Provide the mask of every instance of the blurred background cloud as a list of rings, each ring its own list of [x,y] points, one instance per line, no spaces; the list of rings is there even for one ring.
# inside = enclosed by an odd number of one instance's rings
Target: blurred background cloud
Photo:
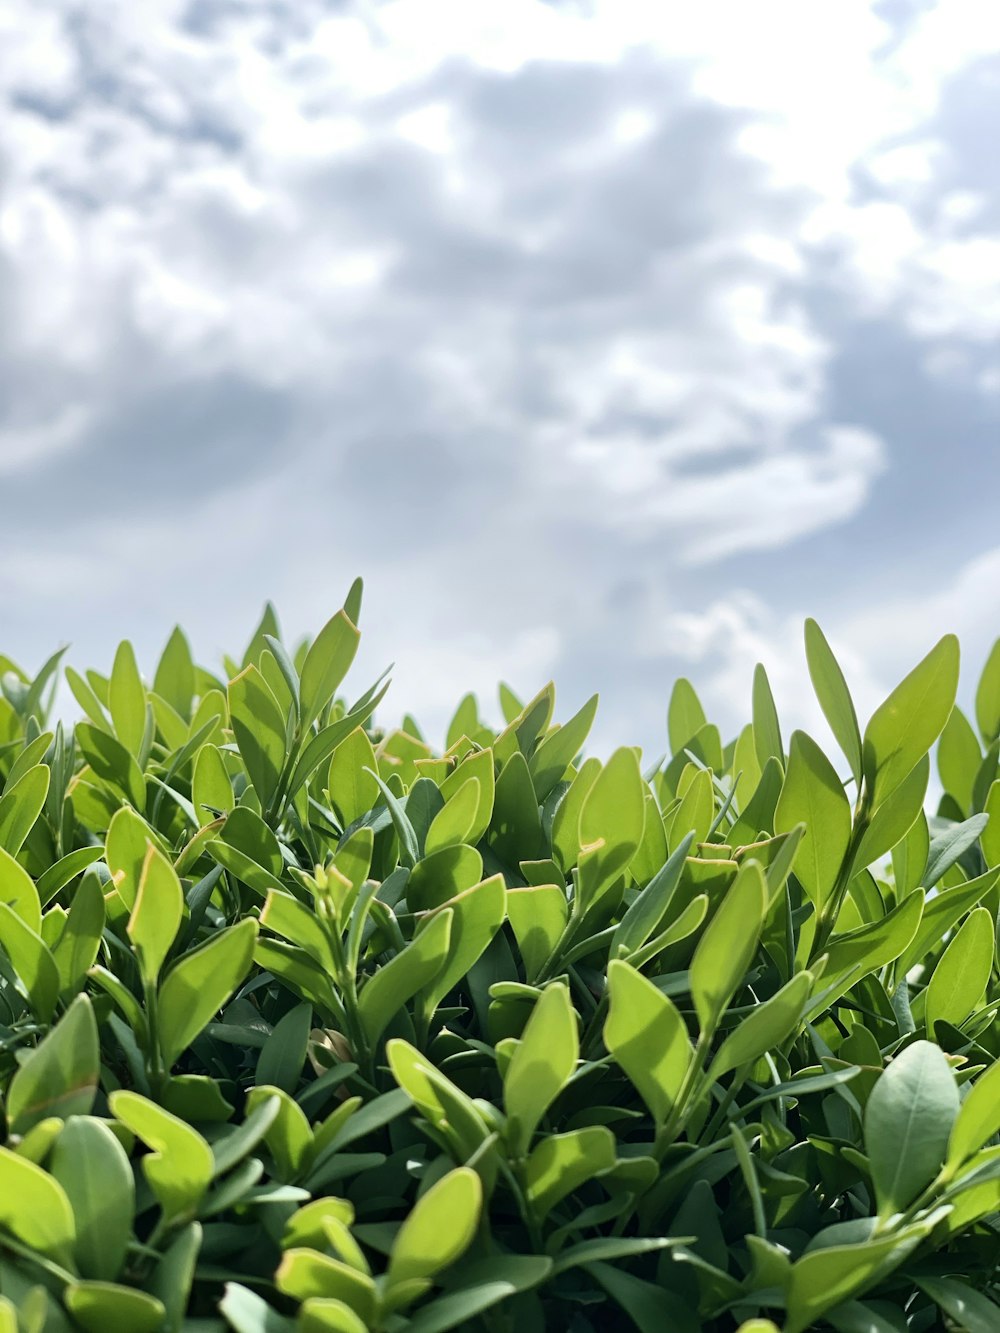
[[[864,714],[945,630],[961,634],[970,680],[1000,627],[1000,173],[990,133],[1000,114],[1000,9],[993,0],[843,0],[821,7],[790,0],[590,0],[150,0],[146,3],[8,0],[0,17],[0,607],[4,647],[31,669],[67,638],[73,663],[108,667],[118,637],[131,636],[149,675],[174,621],[181,620],[206,664],[243,645],[267,596],[291,637],[320,626],[360,572],[367,582],[356,692],[394,659],[394,684],[379,716],[415,712],[436,743],[461,692],[471,687],[495,721],[499,678],[527,696],[554,677],[564,717],[596,687],[603,695],[593,749],[633,740],[660,754],[670,683],[689,673],[725,731],[746,713],[753,662],[765,661],[783,717],[826,735],[805,679],[800,622],[815,615],[840,653]]]

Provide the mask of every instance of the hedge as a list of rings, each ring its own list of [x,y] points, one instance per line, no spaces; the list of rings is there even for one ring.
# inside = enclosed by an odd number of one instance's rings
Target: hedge
[[[959,642],[945,635],[860,728],[845,678],[816,622],[805,622],[805,665],[840,752],[830,757],[802,730],[784,738],[764,668],[753,674],[751,720],[726,744],[686,679],[669,694],[666,755],[650,763],[630,745],[601,760],[583,757],[598,698],[558,725],[551,682],[526,703],[500,685],[501,727],[484,722],[473,694],[460,701],[439,752],[410,717],[388,732],[373,721],[389,685],[384,675],[352,701],[341,690],[358,648],[361,580],[314,640],[286,648],[269,605],[244,654],[216,674],[196,664],[181,629],[174,630],[148,684],[125,640],[108,675],[73,670],[57,652],[34,678],[0,656],[0,1079],[5,1129],[0,1155],[0,1333],[364,1333],[673,1331],[892,1333],[950,1328],[996,1333],[1000,1204],[1000,992],[995,961],[1000,884],[1000,640],[978,681],[973,721],[958,708]],[[48,721],[61,672],[83,716],[73,727]],[[925,811],[933,761],[945,794]]]

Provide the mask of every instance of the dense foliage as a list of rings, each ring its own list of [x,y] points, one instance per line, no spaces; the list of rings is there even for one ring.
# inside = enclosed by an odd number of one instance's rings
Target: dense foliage
[[[0,1157],[0,1333],[210,1333],[604,1330],[886,1333],[949,1328],[996,1333],[1000,1203],[1000,994],[995,961],[1000,885],[1000,642],[975,690],[975,726],[957,707],[958,641],[943,637],[860,729],[842,672],[818,626],[806,622],[807,669],[842,754],[831,759],[802,731],[784,741],[764,669],[753,676],[751,722],[726,746],[686,680],[673,687],[668,714],[669,755],[645,768],[636,747],[581,760],[597,699],[557,726],[551,683],[525,705],[501,685],[502,730],[486,725],[471,694],[460,702],[439,755],[410,718],[387,735],[372,724],[384,678],[350,704],[339,693],[358,646],[361,582],[315,640],[288,651],[269,607],[241,662],[225,660],[227,681],[196,665],[178,629],[146,684],[125,641],[109,675],[64,669],[84,719],[71,729],[48,724],[62,653],[32,679],[0,657],[0,1082],[6,1126]],[[924,814],[934,748],[944,797]]]

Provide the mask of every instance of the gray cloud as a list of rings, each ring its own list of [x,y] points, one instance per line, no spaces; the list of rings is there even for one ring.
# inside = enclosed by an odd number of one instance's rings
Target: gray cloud
[[[725,24],[702,51],[671,57],[672,34],[628,41],[629,12],[602,4],[504,7],[500,35],[483,38],[465,10],[442,40],[428,11],[407,39],[399,27],[413,7],[202,2],[149,12],[66,4],[46,19],[18,3],[18,49],[0,72],[8,114],[0,192],[0,478],[7,516],[0,537],[0,597],[14,652],[37,659],[61,630],[100,661],[127,631],[149,657],[182,615],[207,654],[242,642],[265,596],[275,597],[294,633],[325,619],[358,571],[370,577],[366,670],[399,658],[398,710],[425,705],[438,727],[450,696],[509,674],[527,694],[553,671],[568,700],[604,688],[603,735],[658,736],[672,671],[696,663],[707,642],[725,662],[723,694],[782,617],[827,608],[847,627],[851,611],[905,594],[902,558],[955,572],[996,540],[985,523],[988,487],[959,502],[994,421],[987,311],[970,331],[969,246],[994,241],[997,183],[970,130],[995,93],[986,60],[927,72],[926,5],[876,5],[888,25],[867,77],[880,96],[886,60],[942,91],[938,107],[921,95],[880,134],[828,144],[831,182],[846,162],[855,194],[776,170],[787,147],[755,152],[746,136],[779,126],[772,107],[710,97],[699,76],[723,50]],[[938,210],[939,191],[982,195],[980,213]],[[934,413],[962,425],[947,471]],[[879,561],[844,594],[845,572],[860,549]],[[945,496],[950,518],[922,541]]]

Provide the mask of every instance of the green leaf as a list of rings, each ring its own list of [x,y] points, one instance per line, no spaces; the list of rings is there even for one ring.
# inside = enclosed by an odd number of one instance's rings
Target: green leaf
[[[938,770],[945,791],[952,795],[965,813],[970,813],[975,782],[983,757],[975,731],[957,704],[952,710],[939,739],[937,758]]]
[[[552,853],[566,873],[577,863],[581,844],[580,829],[580,815],[585,802],[602,769],[599,758],[591,757],[582,764],[570,786],[557,805],[552,822]]]
[[[45,764],[32,767],[12,786],[8,784],[0,801],[0,846],[14,857],[19,852],[41,813],[49,790],[50,780],[50,770]]]
[[[74,1320],[85,1333],[106,1333],[110,1330],[126,1330],[130,1333],[157,1333],[161,1329],[166,1309],[160,1300],[135,1288],[109,1282],[89,1281],[67,1285],[63,1299]]]
[[[5,904],[15,914],[37,935],[41,929],[41,908],[38,892],[30,876],[9,852],[0,847],[0,904]]]
[[[982,813],[949,828],[932,840],[929,847],[927,863],[921,881],[924,887],[931,888],[938,883],[950,867],[956,863],[964,853],[978,841],[988,823],[989,815]]]
[[[971,881],[937,893],[926,902],[918,928],[899,959],[896,970],[899,975],[905,975],[916,963],[921,962],[928,951],[941,941],[960,919],[973,909],[1000,880],[1000,866]]]
[[[286,757],[286,735],[285,722],[275,697],[257,667],[251,663],[228,684],[228,701],[232,728],[251,783],[264,809],[268,809],[276,792]]]
[[[622,917],[612,937],[609,953],[610,958],[626,957],[636,952],[652,937],[665,915],[679,883],[694,836],[693,832],[686,835],[651,881],[639,892]]]
[[[775,811],[774,826],[775,833],[788,832],[800,822],[805,824],[806,830],[795,860],[795,874],[820,913],[834,892],[850,841],[852,821],[850,804],[835,770],[818,745],[803,731],[792,733],[787,770]]]
[[[752,1063],[771,1051],[780,1047],[797,1028],[814,981],[811,973],[804,971],[795,974],[787,984],[756,1008],[726,1037],[713,1060],[708,1077],[714,1081],[730,1071]]]
[[[424,854],[429,855],[436,851],[458,844],[466,843],[474,828],[481,798],[480,782],[474,777],[467,780],[434,816],[425,839]]]
[[[767,906],[767,893],[764,875],[758,862],[751,860],[743,865],[718,910],[702,934],[694,953],[689,971],[691,993],[703,1034],[711,1034],[744,978],[755,953]]]
[[[120,643],[116,653],[109,683],[109,708],[118,740],[136,758],[140,757],[146,724],[146,693],[140,677],[132,645],[127,639]]]
[[[60,995],[64,997],[73,995],[83,987],[87,973],[95,962],[101,945],[106,914],[104,897],[98,875],[94,873],[85,876],[73,895],[64,928],[51,951],[59,973]]]
[[[542,855],[544,849],[538,799],[534,789],[527,761],[518,749],[506,761],[496,782],[492,815],[487,837],[489,844],[503,863],[513,867],[521,860],[532,860]]]
[[[295,1322],[277,1312],[255,1293],[240,1284],[230,1281],[225,1284],[224,1295],[218,1307],[236,1333],[297,1333]]]
[[[112,735],[88,723],[78,723],[75,730],[75,738],[86,760],[98,778],[107,783],[140,810],[145,807],[146,793],[145,780],[134,755]]]
[[[650,981],[629,964],[616,959],[608,965],[610,1009],[604,1028],[605,1045],[637,1089],[658,1125],[663,1124],[674,1109],[686,1081],[693,1054],[685,1023],[672,1001]]]
[[[598,706],[598,695],[594,694],[571,719],[543,739],[529,762],[529,768],[538,802],[544,802],[552,790],[563,777],[567,768],[578,755],[589,734]]]
[[[388,1288],[416,1279],[433,1278],[450,1266],[464,1253],[476,1232],[482,1205],[482,1184],[475,1171],[462,1167],[449,1172],[418,1199],[399,1231],[392,1246],[387,1273]]]
[[[9,959],[36,1016],[44,1023],[50,1022],[58,1002],[60,987],[59,971],[53,957],[44,940],[4,903],[0,902],[0,944]]]
[[[48,1170],[66,1193],[76,1220],[75,1258],[80,1272],[87,1278],[110,1280],[117,1276],[125,1260],[132,1233],[135,1193],[133,1174],[128,1157],[116,1136],[103,1121],[88,1115],[71,1114],[53,1148]]]
[[[959,1110],[959,1094],[952,1071],[939,1047],[927,1041],[916,1041],[894,1058],[877,1080],[867,1102],[864,1119],[864,1142],[876,1195],[880,1219],[904,1210],[938,1174],[947,1153],[951,1131]]]
[[[214,744],[204,744],[198,752],[195,762],[192,783],[192,798],[200,825],[211,823],[216,817],[215,811],[227,813],[233,810],[235,799],[231,783],[221,751]]]
[[[333,697],[354,660],[360,639],[360,633],[343,608],[325,624],[310,647],[302,664],[300,688],[302,716],[301,725],[306,728],[316,719]]]
[[[551,1135],[541,1140],[533,1150],[525,1166],[526,1196],[537,1218],[542,1220],[556,1204],[588,1180],[614,1167],[616,1159],[615,1138],[605,1126],[592,1126],[566,1133]]]
[[[568,1081],[576,1066],[579,1053],[579,1041],[576,1016],[571,1005],[568,987],[563,982],[553,982],[546,987],[537,1001],[503,1077],[505,1106],[508,1118],[508,1138],[512,1152],[518,1156],[526,1155],[533,1135],[542,1117]]]
[[[104,850],[101,846],[78,848],[52,864],[37,880],[36,889],[42,906],[47,905],[57,893],[87,868],[104,855]]]
[[[864,830],[853,864],[854,874],[869,866],[896,847],[907,835],[920,815],[926,795],[930,771],[929,756],[924,756],[914,767],[910,774],[878,808]],[[915,883],[903,888],[917,887]]]
[[[445,965],[432,982],[420,992],[420,1006],[428,1021],[438,1005],[451,989],[459,983],[495,936],[504,919],[506,907],[506,892],[503,877],[499,873],[448,900],[447,909],[452,912],[448,957]]]
[[[937,964],[927,988],[924,1013],[928,1036],[934,1036],[936,1023],[943,1021],[958,1029],[980,1004],[985,994],[993,966],[995,950],[995,924],[991,913],[985,907],[976,907],[951,940]]]
[[[917,1277],[915,1281],[954,1322],[968,1333],[995,1333],[1000,1324],[1000,1307],[985,1295],[967,1284],[952,1278]]]
[[[1000,1131],[1000,1061],[989,1066],[970,1087],[962,1102],[950,1135],[946,1163],[949,1174],[953,1174],[981,1148]]]
[[[76,1231],[72,1208],[64,1190],[54,1178],[34,1163],[6,1148],[0,1147],[0,1226],[27,1246],[71,1268]]]
[[[668,736],[672,755],[680,753],[691,739],[706,725],[707,719],[699,699],[691,683],[686,678],[678,678],[673,687],[668,707]]]
[[[106,861],[119,897],[130,911],[134,906],[149,844],[160,845],[159,837],[136,811],[126,805],[115,812],[108,827],[106,837]]]
[[[480,1314],[503,1301],[541,1285],[549,1276],[553,1267],[553,1259],[540,1255],[507,1255],[497,1255],[463,1265],[463,1285],[425,1305],[408,1320],[406,1333],[445,1333],[452,1329],[468,1329]]]
[[[980,835],[980,845],[987,865],[991,867],[1000,866],[1000,779],[996,779],[990,786],[984,806],[984,813],[988,815],[988,822]]]
[[[835,738],[843,751],[859,790],[862,780],[862,739],[857,716],[845,678],[828,642],[816,621],[810,618],[805,621],[805,647],[809,672],[819,704]]]
[[[872,1286],[881,1275],[903,1259],[918,1244],[924,1232],[912,1227],[908,1232],[892,1234],[877,1240],[868,1239],[864,1244],[832,1245],[805,1253],[792,1265],[786,1295],[787,1318],[783,1326],[785,1333],[806,1333],[823,1314]]]
[[[215,1014],[220,1010],[247,975],[252,961],[257,932],[257,922],[248,918],[217,934],[207,942],[175,963],[160,987],[158,1003],[160,1040],[165,1064],[169,1069],[195,1039]]]
[[[161,656],[154,676],[153,691],[167,702],[183,720],[188,721],[191,715],[191,705],[196,686],[194,665],[188,640],[179,626],[175,626]]]
[[[512,890],[508,890],[506,898],[507,912],[525,967],[527,981],[531,984],[560,941],[566,927],[568,916],[568,906],[565,888],[552,884]]]
[[[955,635],[945,635],[892,692],[873,714],[865,731],[863,743],[863,760],[865,780],[870,792],[872,809],[876,809],[904,780],[941,734],[954,705],[959,673],[959,645]]]
[[[162,1207],[165,1221],[189,1220],[213,1177],[214,1161],[212,1151],[205,1139],[182,1120],[135,1092],[120,1090],[110,1093],[108,1100],[112,1114],[152,1150],[142,1158],[143,1171],[155,1196]]]
[[[784,766],[784,755],[778,718],[766,671],[763,665],[758,663],[754,669],[752,692],[752,709],[754,742],[758,763],[763,770],[769,758],[774,758]]]
[[[993,644],[978,683],[975,702],[976,720],[983,738],[988,745],[1000,735],[1000,637]]]
[[[375,1044],[395,1015],[410,998],[431,982],[447,964],[453,913],[449,907],[432,917],[411,943],[369,979],[361,990],[358,1006],[360,1021],[370,1044]]]
[[[10,1081],[6,1101],[6,1112],[11,1133],[22,1135],[45,1118],[84,1115],[91,1109],[97,1091],[100,1057],[97,1027],[90,999],[82,993],[71,1004],[64,1015],[34,1050],[30,1051]]]
[[[184,898],[179,878],[167,858],[149,842],[139,881],[138,892],[126,928],[129,937],[137,953],[141,974],[147,984],[154,984],[179,929],[184,912]]]
[[[330,762],[328,784],[331,800],[345,828],[373,808],[379,799],[379,786],[373,774],[377,769],[377,761],[371,741],[363,727],[358,726],[343,739],[333,752]]]

